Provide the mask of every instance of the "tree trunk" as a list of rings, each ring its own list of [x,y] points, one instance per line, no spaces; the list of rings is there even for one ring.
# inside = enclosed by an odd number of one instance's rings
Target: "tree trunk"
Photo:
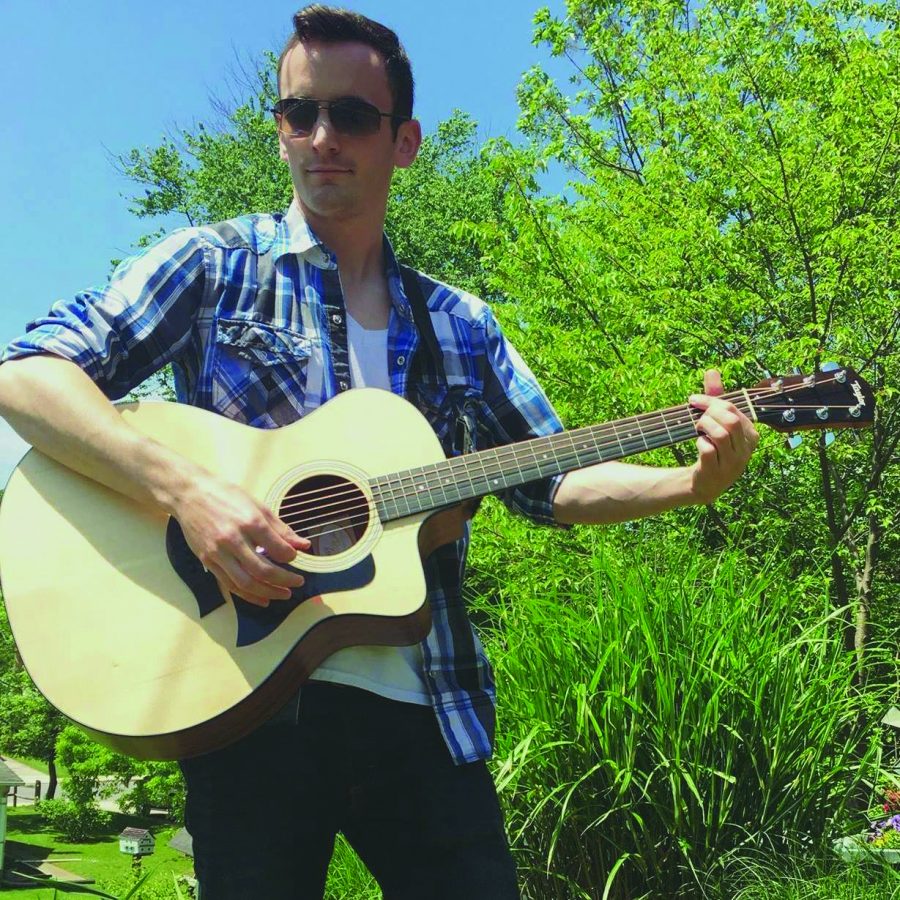
[[[49,774],[47,791],[46,795],[46,799],[54,799],[55,797],[58,781],[57,772],[55,762],[55,755],[47,760]]]
[[[871,601],[875,570],[878,564],[881,533],[881,525],[875,513],[870,513],[868,524],[869,528],[866,544],[864,564],[862,570],[856,574],[857,602],[856,617],[856,626],[854,636],[854,650],[857,656],[857,665],[860,673],[864,674],[864,656],[869,634]]]

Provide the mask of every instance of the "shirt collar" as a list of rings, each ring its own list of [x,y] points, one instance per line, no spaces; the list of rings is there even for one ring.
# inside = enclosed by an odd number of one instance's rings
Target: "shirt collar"
[[[276,260],[283,255],[296,254],[304,258],[304,260],[320,269],[337,269],[337,263],[333,254],[321,243],[305,220],[296,203],[292,202],[286,213],[278,223],[272,251],[273,259]]]
[[[322,269],[337,269],[337,262],[333,253],[318,239],[304,218],[295,201],[278,223],[272,251],[275,260],[286,254],[297,254],[312,265]],[[386,272],[390,297],[395,310],[406,320],[413,321],[412,309],[404,290],[399,265],[389,240],[385,234],[383,241]]]

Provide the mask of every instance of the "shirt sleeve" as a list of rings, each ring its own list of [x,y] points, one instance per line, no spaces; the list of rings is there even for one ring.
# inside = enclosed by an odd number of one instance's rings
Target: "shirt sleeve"
[[[484,412],[482,426],[487,432],[487,444],[498,446],[558,433],[564,428],[556,412],[532,373],[515,349],[505,338],[490,309],[485,306],[485,347],[486,361],[483,392]],[[553,501],[564,476],[561,474],[508,489],[500,494],[501,500],[514,512],[521,513],[538,523],[561,525],[553,518]]]
[[[49,354],[71,360],[84,370],[110,399],[117,400],[175,358],[190,339],[196,314],[203,292],[205,269],[205,245],[194,228],[177,231],[117,266],[106,286],[82,291],[72,298],[54,303],[47,315],[30,322],[24,335],[10,342],[0,357],[0,363],[40,354]]]

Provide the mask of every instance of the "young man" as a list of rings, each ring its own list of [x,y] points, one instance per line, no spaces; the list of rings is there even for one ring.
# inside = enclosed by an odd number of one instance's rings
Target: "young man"
[[[27,440],[54,458],[141,503],[157,505],[180,522],[190,547],[225,589],[263,606],[287,598],[303,577],[280,566],[310,544],[244,491],[131,430],[109,403],[170,361],[175,369],[179,399],[259,427],[286,425],[349,387],[376,386],[407,396],[421,407],[449,453],[462,406],[472,415],[478,448],[556,432],[562,426],[528,369],[509,345],[487,307],[474,297],[417,275],[442,358],[444,377],[425,364],[427,351],[383,227],[391,173],[414,162],[422,138],[419,124],[412,118],[413,84],[408,60],[394,33],[360,15],[316,5],[301,10],[279,64],[280,100],[275,109],[281,157],[290,168],[295,197],[287,215],[249,215],[222,228],[181,229],[118,268],[108,285],[61,304],[6,350],[0,370],[0,411]],[[182,762],[188,788],[187,816],[203,898],[320,898],[336,832],[342,831],[377,878],[387,898],[512,898],[518,896],[515,874],[486,760],[492,750],[494,693],[487,661],[465,614],[460,591],[467,539],[438,549],[425,563],[434,627],[423,645],[410,648],[350,647],[327,659],[289,707],[253,734],[222,751]],[[751,423],[730,404],[709,396],[722,391],[716,373],[708,374],[706,395],[691,400],[703,413],[698,463],[678,470],[610,463],[514,489],[503,496],[511,507],[543,522],[616,522],[715,499],[741,474],[758,439]],[[262,259],[274,264],[274,291],[259,290]]]

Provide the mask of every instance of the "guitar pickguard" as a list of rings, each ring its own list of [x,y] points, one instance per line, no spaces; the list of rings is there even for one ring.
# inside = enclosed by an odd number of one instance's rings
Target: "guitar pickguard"
[[[260,607],[232,594],[238,622],[236,647],[245,647],[264,639],[277,629],[292,611],[305,601],[324,594],[361,588],[371,583],[375,576],[374,558],[370,554],[355,565],[343,571],[321,573],[304,571],[291,566],[284,566],[300,573],[305,577],[305,584],[293,590],[290,599],[272,601],[268,607]],[[166,549],[169,560],[175,571],[195,596],[201,619],[225,603],[215,577],[206,571],[187,543],[182,528],[175,518],[170,518],[166,534]]]

